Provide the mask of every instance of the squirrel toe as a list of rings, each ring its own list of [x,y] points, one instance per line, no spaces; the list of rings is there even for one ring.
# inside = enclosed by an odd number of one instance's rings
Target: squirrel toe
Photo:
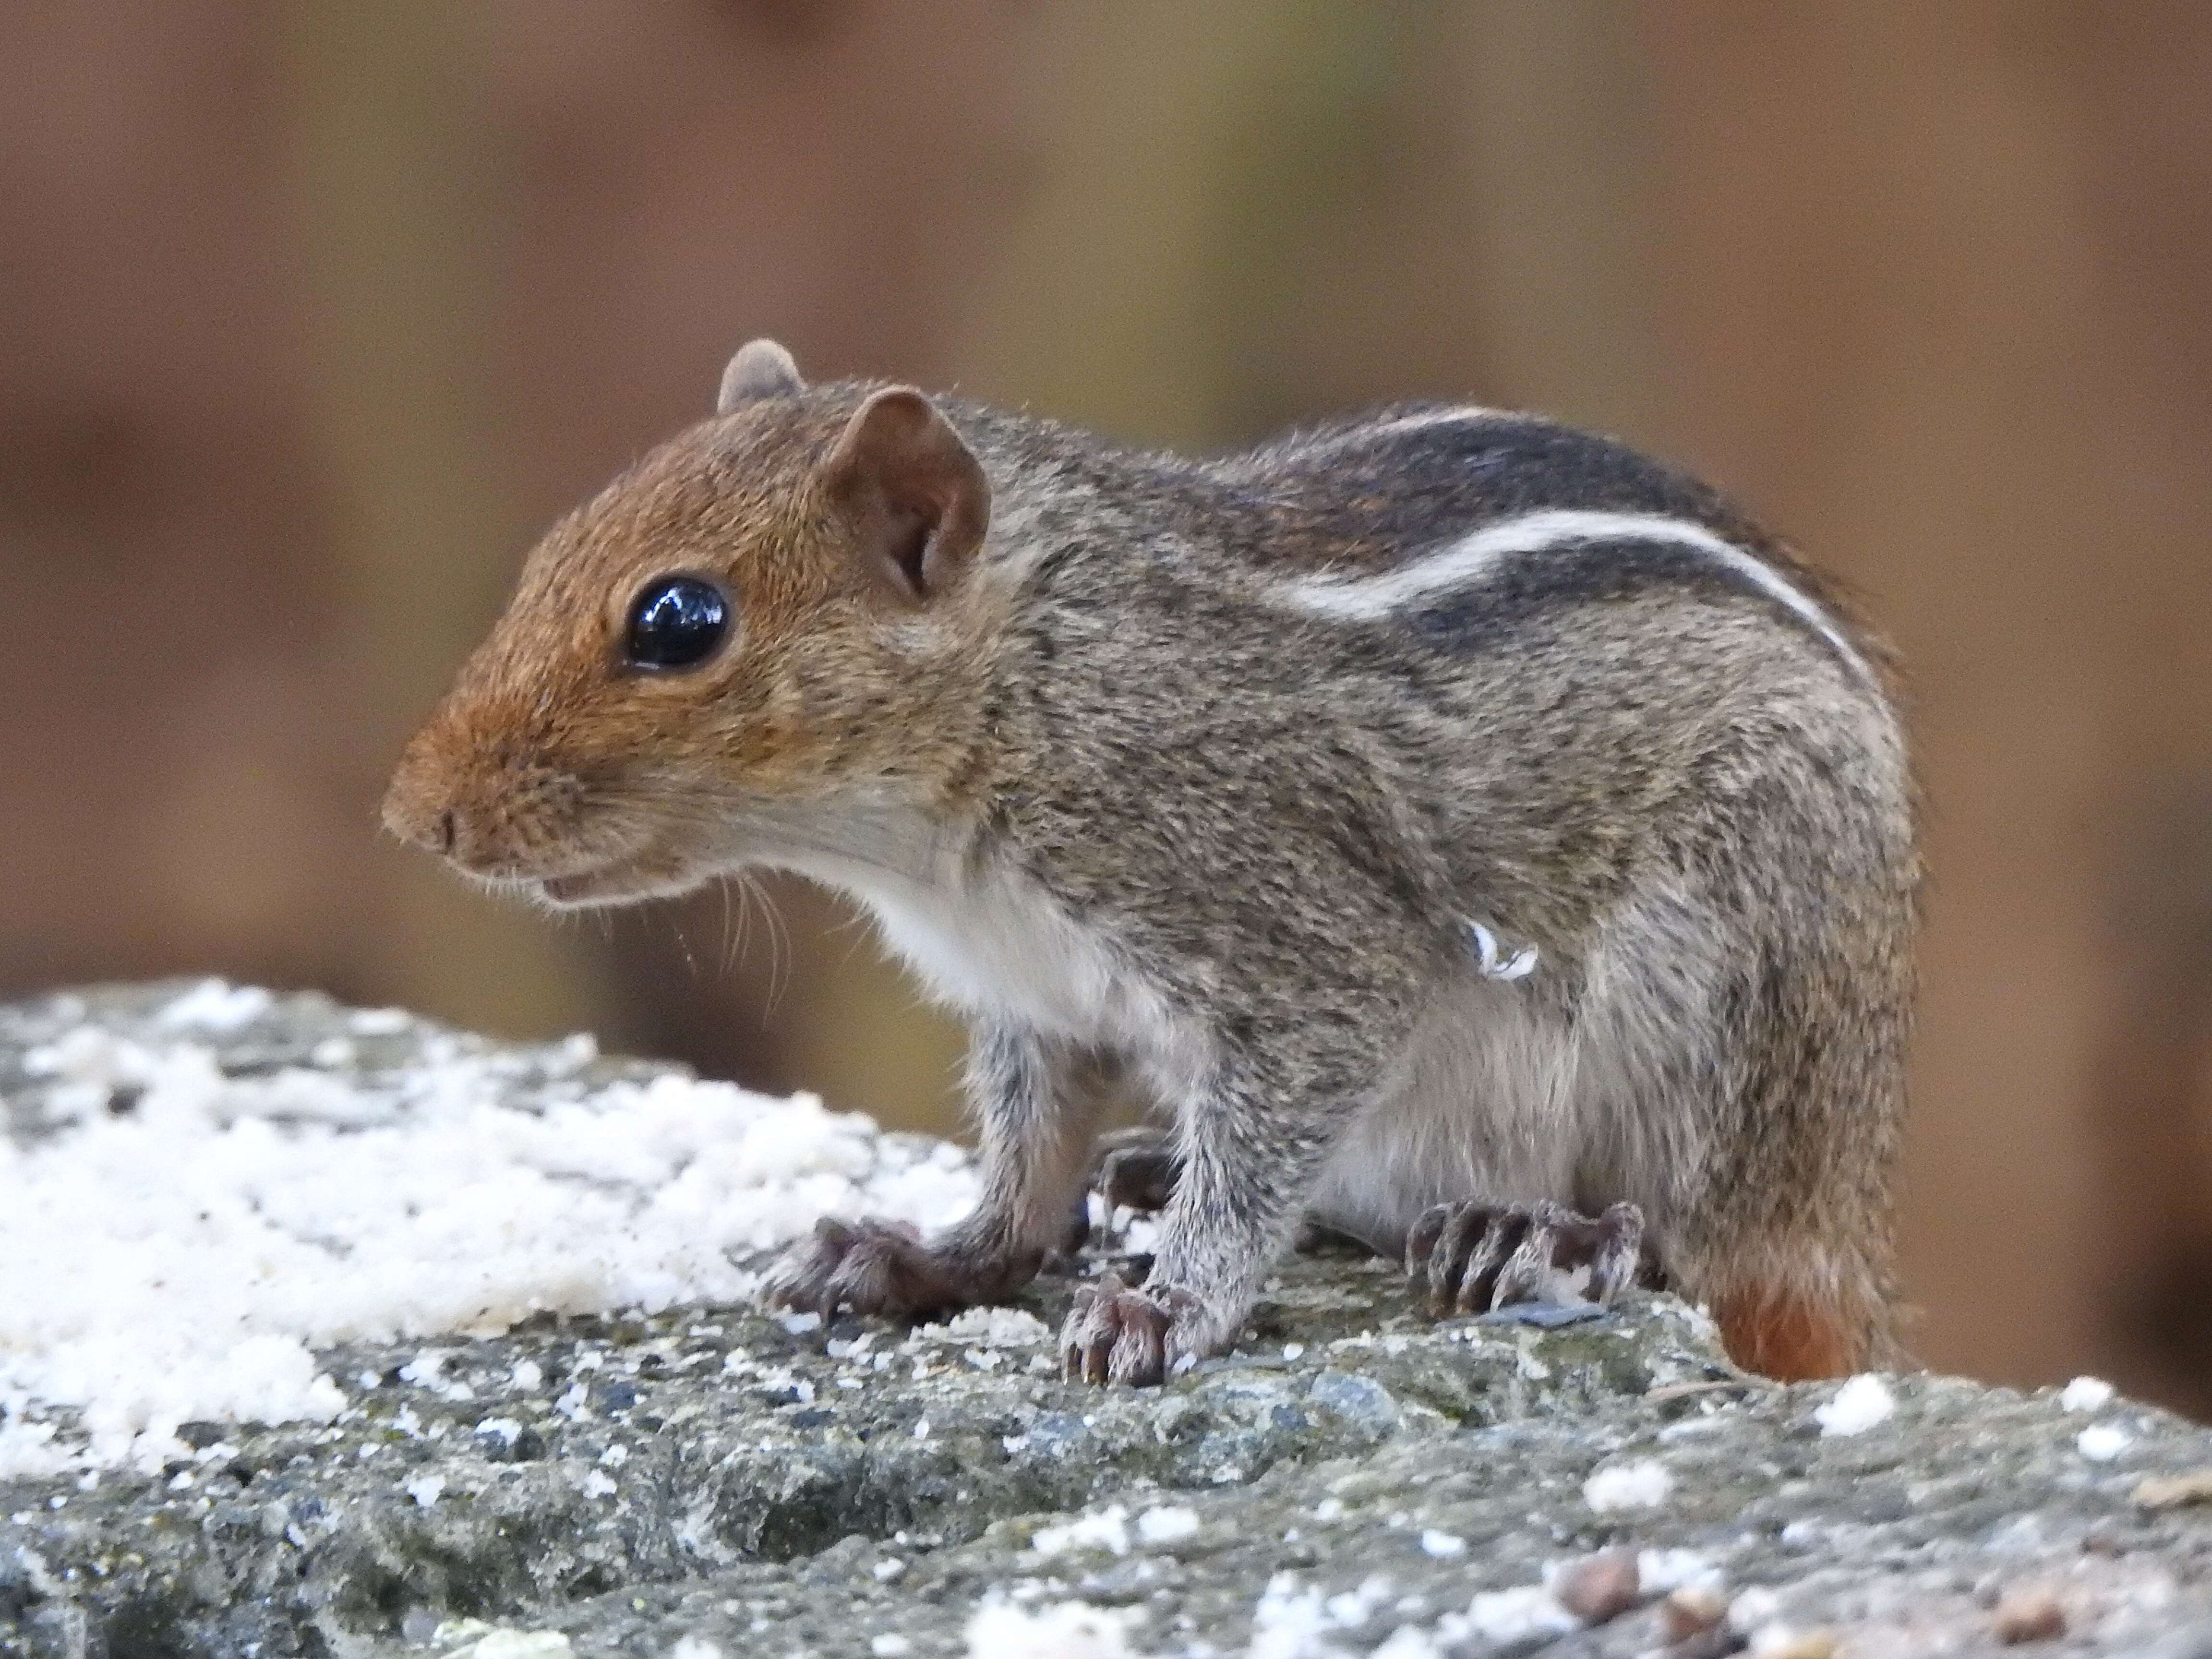
[[[1064,1374],[1066,1381],[1143,1387],[1159,1385],[1192,1352],[1176,1339],[1178,1322],[1188,1324],[1202,1306],[1195,1296],[1173,1286],[1148,1285],[1140,1290],[1128,1288],[1118,1276],[1110,1273],[1079,1290],[1060,1334]]]
[[[1477,1314],[1527,1301],[1583,1301],[1606,1305],[1634,1282],[1641,1255],[1644,1229],[1642,1212],[1633,1204],[1617,1202],[1593,1218],[1551,1200],[1499,1206],[1465,1200],[1435,1206],[1420,1217],[1407,1237],[1406,1264],[1410,1285],[1432,1316]]]
[[[898,1317],[938,1314],[966,1306],[978,1299],[980,1277],[972,1266],[925,1244],[917,1231],[907,1224],[865,1221],[848,1224],[826,1218],[818,1223],[811,1239],[793,1248],[771,1271],[764,1291],[769,1303],[818,1314],[826,1324],[841,1311]]]

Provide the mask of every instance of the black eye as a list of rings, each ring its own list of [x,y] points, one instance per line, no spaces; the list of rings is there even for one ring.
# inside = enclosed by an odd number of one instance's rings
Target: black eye
[[[729,605],[722,592],[709,582],[693,577],[674,576],[657,579],[643,587],[630,611],[624,649],[627,660],[635,666],[660,670],[689,667],[705,660],[722,643],[729,630]]]

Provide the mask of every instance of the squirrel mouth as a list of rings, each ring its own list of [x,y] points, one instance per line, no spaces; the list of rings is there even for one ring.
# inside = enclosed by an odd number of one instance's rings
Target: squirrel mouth
[[[606,867],[540,878],[533,884],[541,897],[557,908],[570,908],[617,902],[629,896],[634,883],[618,868]]]
[[[696,880],[676,870],[647,868],[631,861],[538,878],[530,884],[542,901],[555,908],[575,908],[617,904],[682,893],[696,884]]]
[[[590,872],[556,877],[543,878],[533,884],[541,897],[557,906],[568,906],[589,902],[593,891],[605,884],[602,872]]]

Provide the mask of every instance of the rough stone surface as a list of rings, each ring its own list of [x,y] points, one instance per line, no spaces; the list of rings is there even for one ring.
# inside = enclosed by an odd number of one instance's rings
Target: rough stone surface
[[[1776,1388],[1734,1371],[1698,1314],[1662,1297],[1559,1328],[1413,1318],[1387,1263],[1317,1255],[1287,1265],[1236,1352],[1149,1393],[1092,1391],[1060,1382],[1048,1338],[1074,1281],[1048,1277],[1005,1314],[912,1331],[854,1323],[824,1332],[742,1307],[689,1308],[652,1318],[543,1322],[490,1340],[441,1339],[442,1366],[416,1366],[423,1343],[328,1353],[349,1407],[333,1426],[188,1425],[198,1451],[155,1473],[0,1481],[0,1656],[419,1654],[517,1659],[607,1654],[950,1655],[1430,1655],[1777,1652],[1873,1656],[2011,1651],[2212,1656],[2212,1504],[2208,1432],[2122,1400],[2090,1412],[1948,1377],[1891,1379],[1893,1410],[1832,1407],[1835,1384]],[[0,1012],[0,1095],[19,1146],[39,1136],[40,1088],[21,1056],[70,1018],[132,1029],[178,987],[110,990]],[[308,1066],[343,1011],[307,996],[220,1039],[226,1069]],[[413,1024],[356,1049],[346,1066],[404,1067],[429,1028]],[[2078,1437],[2092,1424],[2124,1431],[2116,1455],[2085,1456]],[[1611,1611],[1584,1626],[1561,1603]]]

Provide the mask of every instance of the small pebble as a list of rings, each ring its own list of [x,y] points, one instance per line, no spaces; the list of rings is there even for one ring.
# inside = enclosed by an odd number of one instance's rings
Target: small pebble
[[[2132,1492],[2132,1501],[2140,1507],[2155,1510],[2196,1504],[2212,1503],[2212,1466],[2171,1477],[2150,1477],[2141,1481]]]
[[[1690,1636],[1664,1649],[1665,1659],[1731,1659],[1744,1650],[1744,1638],[1723,1624]]]
[[[2039,1589],[2013,1589],[2003,1595],[1994,1613],[1995,1630],[2000,1642],[2010,1644],[2052,1640],[2065,1635],[2068,1623],[2063,1607],[2056,1595]]]
[[[1834,1659],[1839,1644],[1838,1637],[1825,1632],[1791,1632],[1785,1631],[1763,1631],[1752,1640],[1751,1651],[1759,1659]]]
[[[1668,1644],[1679,1643],[1719,1626],[1727,1615],[1729,1598],[1715,1587],[1687,1586],[1673,1590],[1660,1604],[1661,1628]]]
[[[1585,1625],[1602,1625],[1633,1607],[1639,1602],[1639,1571],[1637,1557],[1632,1551],[1605,1551],[1566,1567],[1553,1588],[1556,1599]]]

